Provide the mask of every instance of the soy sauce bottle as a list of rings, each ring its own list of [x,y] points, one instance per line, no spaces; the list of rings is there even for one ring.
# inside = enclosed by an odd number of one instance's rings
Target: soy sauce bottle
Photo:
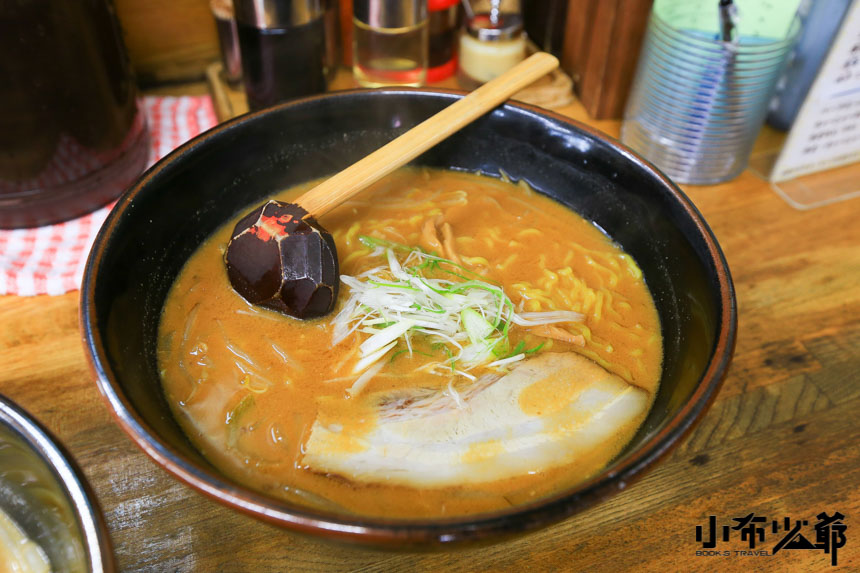
[[[236,17],[242,62],[243,81],[249,109],[255,111],[289,99],[325,92],[327,86],[326,75],[325,7],[324,0],[235,0]]]

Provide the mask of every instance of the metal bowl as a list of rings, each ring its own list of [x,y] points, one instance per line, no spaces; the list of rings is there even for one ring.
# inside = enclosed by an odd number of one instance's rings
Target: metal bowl
[[[102,514],[95,497],[83,475],[70,456],[48,432],[45,428],[9,399],[0,394],[0,507],[30,539],[40,547],[49,559],[53,571],[102,573],[115,571],[115,566],[110,539]]]
[[[546,526],[620,491],[653,464],[692,427],[714,397],[729,364],[735,340],[736,306],[729,270],[716,240],[698,211],[680,189],[641,157],[605,135],[562,116],[520,104],[506,104],[419,157],[413,164],[498,175],[502,171],[513,179],[521,179],[596,223],[638,261],[654,296],[664,335],[664,372],[659,393],[644,426],[617,459],[591,480],[546,499],[494,513],[446,519],[400,520],[375,519],[314,510],[269,497],[229,479],[207,462],[185,437],[164,400],[156,365],[156,332],[161,309],[171,283],[195,248],[220,225],[272,192],[336,172],[462,96],[448,91],[401,89],[341,92],[292,102],[227,122],[187,143],[155,165],[121,198],[98,235],[85,271],[81,305],[83,333],[100,388],[121,428],[165,470],[218,502],[292,530],[378,546],[440,546],[472,540],[494,540]]]

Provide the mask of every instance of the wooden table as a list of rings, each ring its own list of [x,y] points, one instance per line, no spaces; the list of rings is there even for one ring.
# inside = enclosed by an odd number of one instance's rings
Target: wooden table
[[[830,570],[830,556],[818,551],[784,550],[770,557],[739,554],[751,550],[739,531],[730,530],[730,540],[716,543],[717,557],[696,554],[707,550],[695,537],[699,525],[707,539],[711,515],[718,530],[751,513],[766,518],[765,540],[754,549],[770,552],[785,535],[784,518],[809,521],[800,533],[815,544],[814,524],[820,512],[844,514],[846,544],[838,550],[839,568],[860,569],[860,216],[860,198],[808,211],[795,211],[749,170],[735,180],[721,185],[685,189],[707,219],[722,246],[734,276],[739,306],[739,329],[735,357],[721,392],[700,424],[669,457],[619,496],[544,530],[504,544],[432,554],[400,554],[331,545],[276,529],[213,503],[165,474],[116,427],[88,370],[78,328],[78,292],[54,297],[0,297],[0,391],[27,409],[51,429],[71,451],[97,492],[111,531],[121,571],[254,571],[294,570],[429,571],[454,570],[485,571],[589,571]],[[588,122],[582,106],[575,102],[560,111]],[[589,122],[616,137],[619,122]],[[773,139],[766,133],[758,143],[771,146]],[[777,519],[779,534],[770,528]]]

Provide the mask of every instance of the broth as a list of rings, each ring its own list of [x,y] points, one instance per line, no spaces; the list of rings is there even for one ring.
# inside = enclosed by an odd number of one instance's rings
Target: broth
[[[582,312],[582,320],[534,326],[510,325],[503,336],[494,330],[493,356],[471,369],[445,355],[459,348],[413,331],[376,363],[380,370],[362,382],[353,370],[360,357],[360,345],[380,326],[355,329],[333,346],[334,323],[354,290],[344,283],[333,315],[304,323],[249,304],[231,289],[222,258],[237,218],[222,227],[193,254],[170,290],[159,327],[158,362],[166,397],[178,421],[197,448],[221,471],[256,490],[302,504],[364,515],[411,518],[466,514],[496,510],[544,497],[593,476],[621,451],[644,419],[659,385],[662,361],[659,317],[641,273],[634,261],[597,228],[567,208],[521,185],[477,175],[429,169],[402,169],[325,216],[320,221],[336,240],[341,274],[357,278],[375,268],[390,273],[386,261],[409,245],[422,249],[403,256],[397,265],[431,261],[424,253],[433,252],[457,262],[443,264],[467,281],[500,286],[521,316],[550,311]],[[417,388],[448,401],[454,420],[463,411],[462,400],[480,384],[517,371],[520,365],[549,363],[554,357],[572,356],[643,398],[647,406],[622,422],[611,437],[572,456],[562,452],[563,465],[548,464],[514,475],[484,476],[472,483],[448,483],[441,479],[424,486],[378,472],[369,477],[311,463],[313,453],[348,458],[367,449],[368,434],[384,419],[376,395],[400,408],[422,400],[401,398]],[[553,416],[561,396],[575,396],[584,391],[567,375],[552,375],[519,393],[519,408],[530,415]],[[499,437],[469,449],[469,457],[490,460],[501,446]],[[341,438],[312,453],[323,429]],[[294,198],[309,185],[277,195],[279,200]]]

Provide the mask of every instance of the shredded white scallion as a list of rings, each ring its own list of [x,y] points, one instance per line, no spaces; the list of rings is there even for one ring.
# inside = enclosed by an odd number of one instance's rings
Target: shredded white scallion
[[[506,365],[515,362],[523,360],[525,357],[525,353],[519,353],[519,354],[503,359],[498,360],[491,363],[486,366],[488,367],[497,367]]]
[[[377,375],[384,365],[384,362],[378,362],[371,366],[360,375],[354,382],[350,388],[346,390],[347,393],[350,397],[354,397],[360,393],[372,379]]]
[[[564,322],[581,322],[584,317],[581,313],[570,311],[548,311],[544,312],[532,312],[514,313],[512,317],[512,323],[522,326],[536,326]]]
[[[408,355],[414,352],[413,334],[425,335],[433,347],[445,352],[448,372],[471,379],[476,377],[466,372],[478,366],[500,367],[521,360],[536,348],[522,352],[521,346],[510,353],[507,332],[512,324],[527,326],[581,321],[584,315],[571,311],[527,312],[517,313],[514,304],[502,289],[450,260],[410,247],[371,237],[359,237],[363,244],[374,249],[372,256],[384,257],[387,265],[375,267],[356,276],[341,275],[341,280],[350,293],[341,310],[333,320],[333,344],[338,345],[355,332],[369,336],[360,343],[358,361],[353,371],[362,372],[373,366],[373,376],[382,368],[375,364],[402,340]],[[350,389],[357,393],[361,388],[355,388],[362,375]]]
[[[451,379],[447,386],[447,390],[449,395],[454,401],[459,409],[464,409],[464,404],[459,394],[456,390],[453,385],[453,379]]]

